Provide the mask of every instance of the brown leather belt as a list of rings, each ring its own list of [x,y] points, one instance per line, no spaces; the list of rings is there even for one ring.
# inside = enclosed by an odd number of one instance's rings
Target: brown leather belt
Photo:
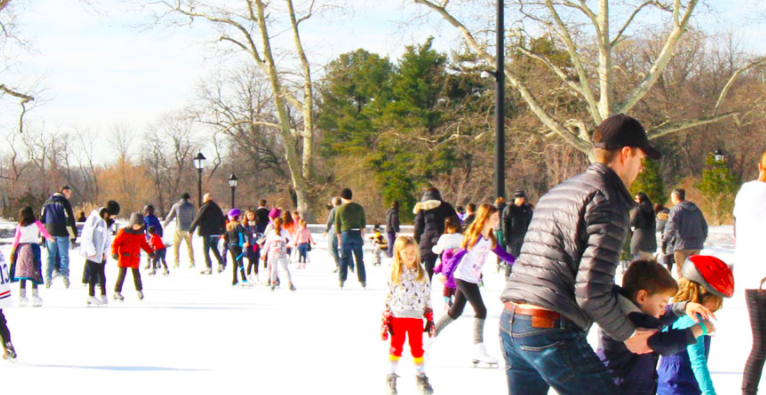
[[[511,311],[514,311],[514,314],[525,315],[535,317],[539,317],[546,318],[550,320],[557,320],[561,319],[561,315],[557,312],[540,308],[536,308],[524,307],[518,305],[511,302],[505,302],[505,308]]]

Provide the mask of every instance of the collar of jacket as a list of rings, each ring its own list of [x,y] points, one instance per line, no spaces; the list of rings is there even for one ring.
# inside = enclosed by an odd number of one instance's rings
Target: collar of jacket
[[[605,181],[607,185],[613,185],[626,201],[631,208],[637,205],[633,199],[630,193],[627,189],[624,183],[614,171],[614,170],[609,167],[605,164],[599,163],[595,163],[590,165],[587,171],[591,171],[600,174]]]
[[[441,205],[442,201],[438,200],[427,200],[429,201],[419,202],[414,206],[413,212],[414,214],[418,214],[418,212],[422,210],[425,211],[437,208]]]

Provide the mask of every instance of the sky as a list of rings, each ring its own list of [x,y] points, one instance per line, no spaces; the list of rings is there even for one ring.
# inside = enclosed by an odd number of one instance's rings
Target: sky
[[[166,113],[183,108],[191,102],[201,81],[215,73],[222,59],[210,43],[217,35],[208,25],[196,24],[192,27],[140,29],[135,26],[148,20],[145,14],[137,12],[120,0],[91,1],[91,8],[76,0],[28,0],[20,15],[20,34],[30,45],[16,56],[12,69],[4,73],[6,78],[23,86],[38,85],[43,91],[38,94],[40,105],[27,115],[33,127],[51,129],[83,128],[98,132],[107,130],[117,124],[128,125],[139,131]],[[404,50],[404,46],[424,42],[429,35],[435,36],[435,47],[445,52],[460,42],[457,32],[434,15],[421,22],[408,23],[418,11],[424,11],[405,0],[347,0],[348,7],[311,20],[303,27],[302,36],[312,61],[319,66],[342,53],[362,48],[396,59]],[[711,1],[711,9],[700,13],[697,23],[709,32],[721,31],[736,25],[744,49],[762,53],[766,52],[766,41],[757,18],[766,6],[758,6],[758,0]],[[19,106],[5,97],[0,103],[1,132],[12,130]]]

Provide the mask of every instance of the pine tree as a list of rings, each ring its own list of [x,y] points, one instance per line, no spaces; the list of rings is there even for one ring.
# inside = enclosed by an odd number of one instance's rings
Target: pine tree
[[[730,169],[726,160],[720,161],[716,161],[713,154],[709,154],[706,160],[706,167],[702,174],[702,178],[696,186],[703,195],[707,207],[712,210],[715,222],[721,224],[733,210],[735,194],[740,183],[739,178]]]
[[[634,197],[639,192],[644,192],[653,203],[664,204],[667,199],[664,182],[662,178],[660,162],[655,160],[648,160],[644,159],[643,164],[643,170],[638,176],[631,186],[630,191]]]

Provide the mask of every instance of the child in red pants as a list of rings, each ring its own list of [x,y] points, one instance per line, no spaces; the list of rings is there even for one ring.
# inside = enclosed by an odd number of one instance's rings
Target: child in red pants
[[[381,329],[383,340],[387,340],[390,332],[391,342],[390,352],[391,370],[387,378],[387,389],[389,394],[396,394],[396,381],[398,377],[396,373],[398,362],[402,354],[405,338],[409,338],[409,345],[416,367],[418,388],[422,394],[432,394],[433,390],[424,371],[423,331],[428,331],[429,336],[433,336],[434,330],[433,315],[430,298],[430,285],[427,274],[419,262],[419,248],[416,242],[410,237],[400,236],[394,244],[392,271],[388,284],[388,292],[386,296],[386,309],[383,315],[383,325]],[[427,319],[424,330],[423,318]]]

